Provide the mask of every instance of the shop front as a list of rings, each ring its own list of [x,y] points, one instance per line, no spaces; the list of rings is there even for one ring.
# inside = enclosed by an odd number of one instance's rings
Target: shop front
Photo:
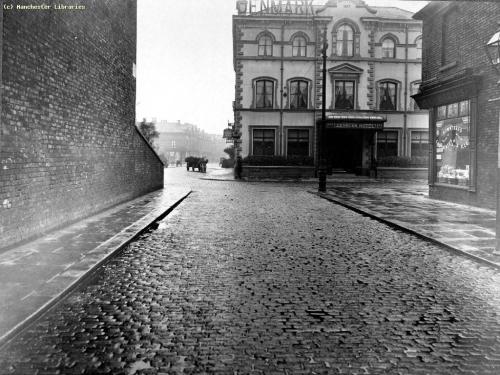
[[[482,150],[478,140],[478,125],[479,119],[482,115],[479,103],[481,82],[481,76],[472,74],[471,70],[467,69],[449,76],[423,83],[418,94],[413,96],[421,108],[430,109],[430,151],[429,192],[430,197],[440,199],[475,205],[486,205],[482,200],[487,200],[489,194],[484,191],[486,186],[478,186],[478,176],[486,181],[484,177],[488,175],[487,168],[478,171],[478,156],[485,155],[489,147],[485,143]],[[488,122],[483,120],[483,132]]]

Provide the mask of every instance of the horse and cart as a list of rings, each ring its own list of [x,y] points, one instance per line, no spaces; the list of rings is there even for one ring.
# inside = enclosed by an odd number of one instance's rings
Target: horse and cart
[[[206,166],[208,162],[207,158],[201,157],[188,156],[185,159],[187,171],[191,168],[193,172],[196,169],[200,172],[206,173]]]

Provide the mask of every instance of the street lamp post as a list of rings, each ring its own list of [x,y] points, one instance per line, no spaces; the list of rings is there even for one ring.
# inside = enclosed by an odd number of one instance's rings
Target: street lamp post
[[[326,163],[326,142],[325,138],[326,132],[325,127],[326,129],[326,63],[328,43],[327,42],[327,32],[326,27],[323,31],[322,62],[322,114],[321,119],[319,125],[319,145],[319,166],[318,170],[319,174],[319,179],[318,192],[326,192],[326,172],[327,168]]]

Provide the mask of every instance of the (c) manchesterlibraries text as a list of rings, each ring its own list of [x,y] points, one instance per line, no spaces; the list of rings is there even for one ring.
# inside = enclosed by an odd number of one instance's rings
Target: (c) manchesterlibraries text
[[[55,4],[29,4],[25,5],[17,4],[16,5],[12,4],[4,4],[2,9],[9,10],[84,10],[86,9],[85,5],[77,5]]]

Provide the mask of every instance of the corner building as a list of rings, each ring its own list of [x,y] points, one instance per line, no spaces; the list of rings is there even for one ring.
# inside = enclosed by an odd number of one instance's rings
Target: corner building
[[[374,157],[378,159],[401,156],[428,157],[428,114],[416,106],[410,95],[416,93],[420,83],[421,65],[421,22],[412,18],[412,13],[393,7],[373,7],[360,0],[332,0],[320,5],[299,1],[299,8],[294,8],[295,2],[259,2],[242,0],[237,2],[238,14],[233,16],[234,66],[236,77],[234,109],[236,131],[242,135],[237,147],[242,157],[253,155],[311,156],[318,165],[318,132],[316,121],[321,118],[322,99],[322,35],[326,27],[328,47],[327,55],[326,107],[327,127],[325,138],[329,170],[339,169],[367,175]]]
[[[430,3],[413,16],[423,22],[424,37],[423,42],[423,81],[418,94],[414,97],[422,108],[430,109],[430,124],[431,146],[429,177],[429,195],[434,198],[495,209],[497,188],[498,136],[499,127],[500,87],[497,82],[500,74],[491,63],[486,46],[490,38],[499,30],[500,10],[500,2],[439,1]]]

